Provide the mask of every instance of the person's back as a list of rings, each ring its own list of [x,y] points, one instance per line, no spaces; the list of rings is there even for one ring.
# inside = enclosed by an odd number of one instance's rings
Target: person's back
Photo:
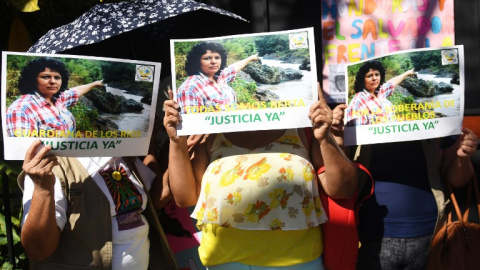
[[[457,142],[451,137],[418,141],[400,142],[359,146],[360,150],[357,154],[360,162],[367,165],[375,182],[375,194],[361,206],[359,213],[359,234],[361,245],[356,269],[425,269],[428,257],[428,252],[431,239],[438,225],[444,220],[445,198],[443,192],[444,181],[448,181],[457,186],[462,186],[471,178],[472,168],[469,157],[476,149],[477,140],[475,134],[467,129]]]

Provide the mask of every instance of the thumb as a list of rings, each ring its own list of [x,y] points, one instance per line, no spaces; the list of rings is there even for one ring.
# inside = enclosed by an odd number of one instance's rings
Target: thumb
[[[169,100],[173,100],[173,91],[170,89],[168,89],[168,92]]]

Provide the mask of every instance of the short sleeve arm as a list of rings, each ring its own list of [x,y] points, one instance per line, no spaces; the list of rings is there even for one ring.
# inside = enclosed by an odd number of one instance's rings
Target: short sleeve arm
[[[229,83],[235,79],[237,73],[235,69],[233,67],[229,66],[230,67],[227,67],[223,70],[222,71],[219,77],[219,80],[222,80],[226,82],[227,83]]]
[[[54,187],[55,196],[54,194],[55,206],[55,213],[57,225],[62,231],[67,221],[67,215],[66,217],[67,207],[67,200],[61,186],[60,182],[57,177]],[[23,209],[22,226],[28,217],[29,209],[30,211],[31,202],[33,194],[34,186],[33,182],[30,177],[26,176],[25,178],[23,196],[23,205],[24,211]]]
[[[72,88],[74,89],[67,90],[63,92],[62,93],[59,98],[60,98],[61,101],[67,108],[75,105],[77,102],[79,98],[79,94],[77,89],[76,88]]]
[[[392,95],[394,91],[394,85],[390,82],[388,81],[381,86],[379,91],[377,95],[379,96],[377,97],[384,97],[386,98]]]

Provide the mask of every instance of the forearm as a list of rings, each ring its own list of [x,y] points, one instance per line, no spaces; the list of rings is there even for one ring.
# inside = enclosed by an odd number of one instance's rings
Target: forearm
[[[232,64],[231,65],[237,72],[241,70],[247,66],[251,61],[258,59],[258,56],[256,55],[252,55],[244,59],[239,61]]]
[[[330,136],[323,140],[319,141],[320,148],[325,168],[325,173],[320,175],[320,180],[325,191],[331,198],[350,198],[356,189],[358,180],[357,171],[354,165],[345,155],[332,136]]]
[[[196,203],[198,196],[197,186],[190,158],[186,141],[182,141],[176,142],[172,140],[170,142],[168,174],[168,179],[171,192],[177,204],[182,207],[186,207],[194,205]]]
[[[339,131],[337,132],[332,132],[332,136],[339,147],[344,151],[345,151],[344,142],[344,133],[343,131]]]
[[[157,158],[155,154],[151,153],[146,156],[143,162],[146,165],[153,171],[155,172],[156,176],[152,184],[150,191],[150,197],[154,206],[156,210],[160,210],[166,203],[171,200],[170,190],[168,186],[168,173],[161,169],[158,163]]]
[[[44,189],[35,188],[32,197],[30,210],[27,218],[22,228],[21,235],[21,241],[28,257],[34,260],[42,260],[51,256],[55,251],[57,249],[60,238],[60,230],[56,223],[55,212],[54,190],[53,187]]]
[[[77,91],[79,96],[83,96],[84,95],[94,88],[97,87],[102,86],[102,80],[98,81],[97,81],[87,84],[74,87],[78,90]]]
[[[394,85],[392,86],[397,86],[399,84],[407,77],[414,74],[412,69],[407,71],[397,76],[392,78],[389,81]]]
[[[445,180],[449,182],[452,186],[452,187],[456,188],[464,186],[471,180],[474,172],[473,166],[470,160],[470,157],[453,157],[451,161],[447,165],[445,169]]]

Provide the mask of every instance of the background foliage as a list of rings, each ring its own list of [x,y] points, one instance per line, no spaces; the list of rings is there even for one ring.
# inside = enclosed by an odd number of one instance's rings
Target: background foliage
[[[0,175],[2,183],[2,190],[3,196],[6,193],[3,189],[4,184],[3,181],[6,181],[8,186],[10,209],[6,209],[3,199],[0,203],[0,261],[1,269],[13,269],[13,265],[10,265],[8,256],[9,252],[7,244],[7,226],[5,217],[7,216],[7,212],[11,214],[11,224],[13,228],[12,232],[13,244],[13,251],[16,269],[27,269],[28,263],[26,256],[20,241],[20,227],[22,203],[22,194],[17,184],[17,176],[21,170],[21,161],[1,161],[0,163]],[[0,149],[3,153],[3,145]]]

